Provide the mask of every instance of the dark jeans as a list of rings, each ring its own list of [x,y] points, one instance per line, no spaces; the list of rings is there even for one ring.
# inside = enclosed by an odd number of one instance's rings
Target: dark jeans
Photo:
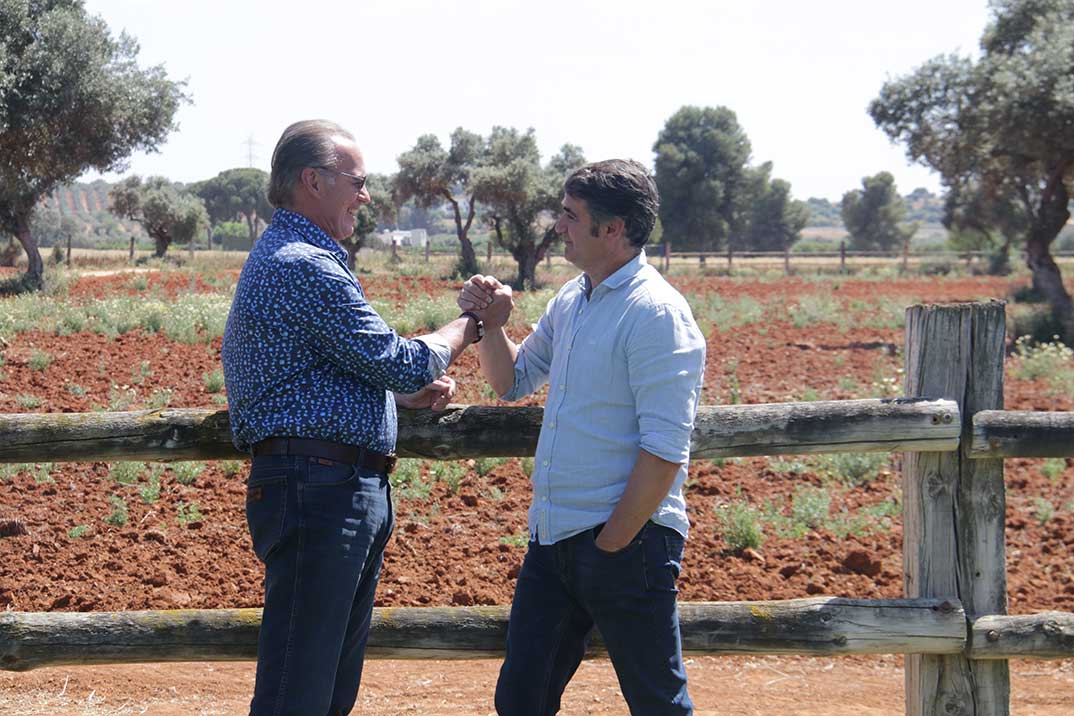
[[[341,716],[350,712],[356,700],[384,548],[394,525],[387,476],[348,465],[302,456],[265,456],[254,458],[247,486],[246,512],[255,552],[265,565],[265,606],[259,637],[256,681],[250,712],[252,716]]]
[[[589,530],[549,546],[531,541],[519,576],[510,617],[506,658],[497,683],[495,702],[499,716],[552,716],[559,711],[561,695],[584,655],[593,625],[597,627],[606,645],[631,714],[635,716],[680,716],[693,714],[682,659],[675,586],[685,540],[675,531],[649,522],[626,548],[614,553],[603,553],[594,545],[596,530]]]

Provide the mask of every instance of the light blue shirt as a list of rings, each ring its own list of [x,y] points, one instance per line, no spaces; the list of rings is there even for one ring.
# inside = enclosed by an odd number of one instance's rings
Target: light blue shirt
[[[689,526],[682,489],[687,473],[691,433],[704,379],[705,341],[684,298],[649,264],[642,252],[598,285],[587,299],[589,279],[585,274],[565,284],[548,305],[534,332],[521,343],[515,365],[514,384],[502,398],[515,401],[550,383],[533,469],[533,502],[528,514],[530,537],[542,544],[552,544],[607,521],[621,498],[641,449],[681,466],[671,488],[651,519],[686,536]]]

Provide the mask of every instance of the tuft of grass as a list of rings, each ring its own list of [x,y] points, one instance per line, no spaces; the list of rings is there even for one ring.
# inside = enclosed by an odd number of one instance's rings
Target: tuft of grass
[[[1042,525],[1047,523],[1055,516],[1055,508],[1052,502],[1042,497],[1038,497],[1034,499],[1034,516]]]
[[[1030,381],[1045,380],[1050,394],[1074,396],[1074,350],[1061,342],[1058,336],[1054,336],[1051,342],[1034,344],[1028,336],[1022,336],[1015,341],[1015,361],[1011,371],[1013,376],[1019,379]]]
[[[44,351],[38,349],[34,349],[31,354],[28,360],[28,365],[31,370],[38,371],[44,371],[50,366],[54,359],[52,355]]]
[[[220,468],[225,477],[231,478],[236,476],[242,472],[245,465],[245,461],[239,460],[224,460],[219,463]]]
[[[206,392],[211,393],[219,393],[224,387],[225,383],[222,369],[216,369],[210,372],[203,373],[202,377]]]
[[[497,467],[507,462],[506,458],[483,457],[475,459],[474,468],[478,475],[483,477],[487,475]]]
[[[870,482],[877,478],[880,471],[889,464],[890,456],[885,453],[836,453],[828,455],[821,456],[819,462],[821,469],[829,475],[848,486],[859,486]]]
[[[110,464],[110,475],[112,479],[121,484],[130,485],[137,483],[140,476],[146,465],[140,462],[124,461]]]
[[[1044,460],[1040,468],[1041,473],[1053,484],[1057,482],[1066,469],[1066,460],[1063,458],[1050,458]]]
[[[390,481],[396,497],[403,499],[424,499],[428,497],[431,491],[431,484],[422,479],[420,468],[422,461],[410,458],[403,458],[398,461],[395,469],[390,477]]]
[[[34,464],[30,470],[34,482],[38,484],[51,483],[55,482],[51,475],[54,465],[50,462],[46,463],[40,463]]]
[[[529,534],[526,532],[521,532],[514,535],[500,537],[499,541],[501,544],[505,544],[517,547],[525,547],[529,541]]]
[[[84,537],[89,531],[89,525],[81,524],[73,527],[67,531],[67,536],[72,539],[78,539]]]
[[[170,405],[174,397],[174,390],[167,388],[161,388],[153,391],[146,401],[146,407],[152,410],[162,410]]]
[[[738,551],[748,548],[759,548],[765,540],[762,515],[761,511],[754,507],[744,500],[738,500],[724,505],[718,505],[715,510],[719,524],[717,529],[725,541],[732,550]]]
[[[449,494],[457,494],[462,480],[466,474],[466,469],[465,465],[454,461],[434,461],[430,470],[436,481],[443,481],[448,490]]]
[[[205,464],[201,462],[185,461],[173,463],[172,468],[174,476],[179,483],[186,486],[192,485],[205,468]]]
[[[103,519],[107,524],[119,527],[125,525],[129,520],[129,513],[126,501],[118,495],[114,495],[109,498],[109,502],[112,506],[112,511]]]
[[[844,327],[846,319],[845,312],[840,301],[829,296],[823,295],[808,294],[798,298],[797,302],[787,309],[790,320],[796,328],[803,328],[819,323],[827,323]]]
[[[824,525],[828,518],[831,504],[831,496],[828,490],[818,487],[805,486],[797,488],[792,498],[791,515],[794,521],[811,529],[815,529]]]
[[[160,475],[160,471],[151,471],[146,484],[139,489],[139,496],[145,504],[153,504],[159,500],[161,488]]]
[[[16,403],[21,407],[29,410],[33,410],[40,407],[42,403],[41,399],[31,394],[27,394],[23,393],[16,396]]]
[[[71,394],[77,397],[84,397],[87,393],[86,389],[82,386],[78,384],[74,383],[67,383],[66,386],[66,390]]]
[[[180,526],[186,528],[191,522],[198,522],[203,521],[204,517],[195,501],[188,504],[180,502],[177,506],[177,521]]]
[[[131,383],[135,385],[142,385],[146,379],[152,376],[153,372],[149,361],[141,361],[137,367],[132,367],[131,374]]]

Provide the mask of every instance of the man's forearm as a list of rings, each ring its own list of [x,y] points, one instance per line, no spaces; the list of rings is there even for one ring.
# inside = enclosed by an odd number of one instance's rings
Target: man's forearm
[[[611,552],[618,551],[630,543],[666,497],[676,478],[680,465],[662,459],[644,450],[640,450],[639,455],[620,501],[598,536],[596,541],[598,548]]]
[[[443,326],[429,335],[437,337],[440,342],[446,345],[450,351],[447,363],[449,365],[455,361],[458,357],[477,337],[477,329],[473,319],[466,317],[460,317]]]
[[[508,392],[514,384],[514,368],[518,353],[518,346],[511,341],[503,327],[488,330],[483,340],[477,344],[480,366],[485,379],[498,395],[502,395]]]

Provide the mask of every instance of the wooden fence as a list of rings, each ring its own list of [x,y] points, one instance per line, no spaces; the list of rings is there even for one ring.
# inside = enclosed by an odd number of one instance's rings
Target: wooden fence
[[[694,458],[829,452],[903,451],[904,599],[866,600],[824,597],[778,601],[680,604],[684,652],[702,654],[906,654],[906,714],[936,716],[1009,714],[1009,658],[1074,658],[1074,613],[1049,612],[1020,616],[1007,616],[1003,457],[1074,456],[1074,413],[1002,411],[1005,307],[1003,303],[914,306],[907,310],[905,361],[907,398],[701,407],[690,450]],[[0,669],[25,670],[47,665],[238,659],[254,659],[260,609],[104,613],[0,613]],[[173,460],[234,458],[225,412],[205,410],[164,410],[121,413],[0,415],[0,461]],[[444,412],[400,411],[400,455],[438,459],[533,455],[543,414],[540,408],[452,406]],[[370,658],[471,658],[503,654],[508,607],[376,609],[369,648]]]

